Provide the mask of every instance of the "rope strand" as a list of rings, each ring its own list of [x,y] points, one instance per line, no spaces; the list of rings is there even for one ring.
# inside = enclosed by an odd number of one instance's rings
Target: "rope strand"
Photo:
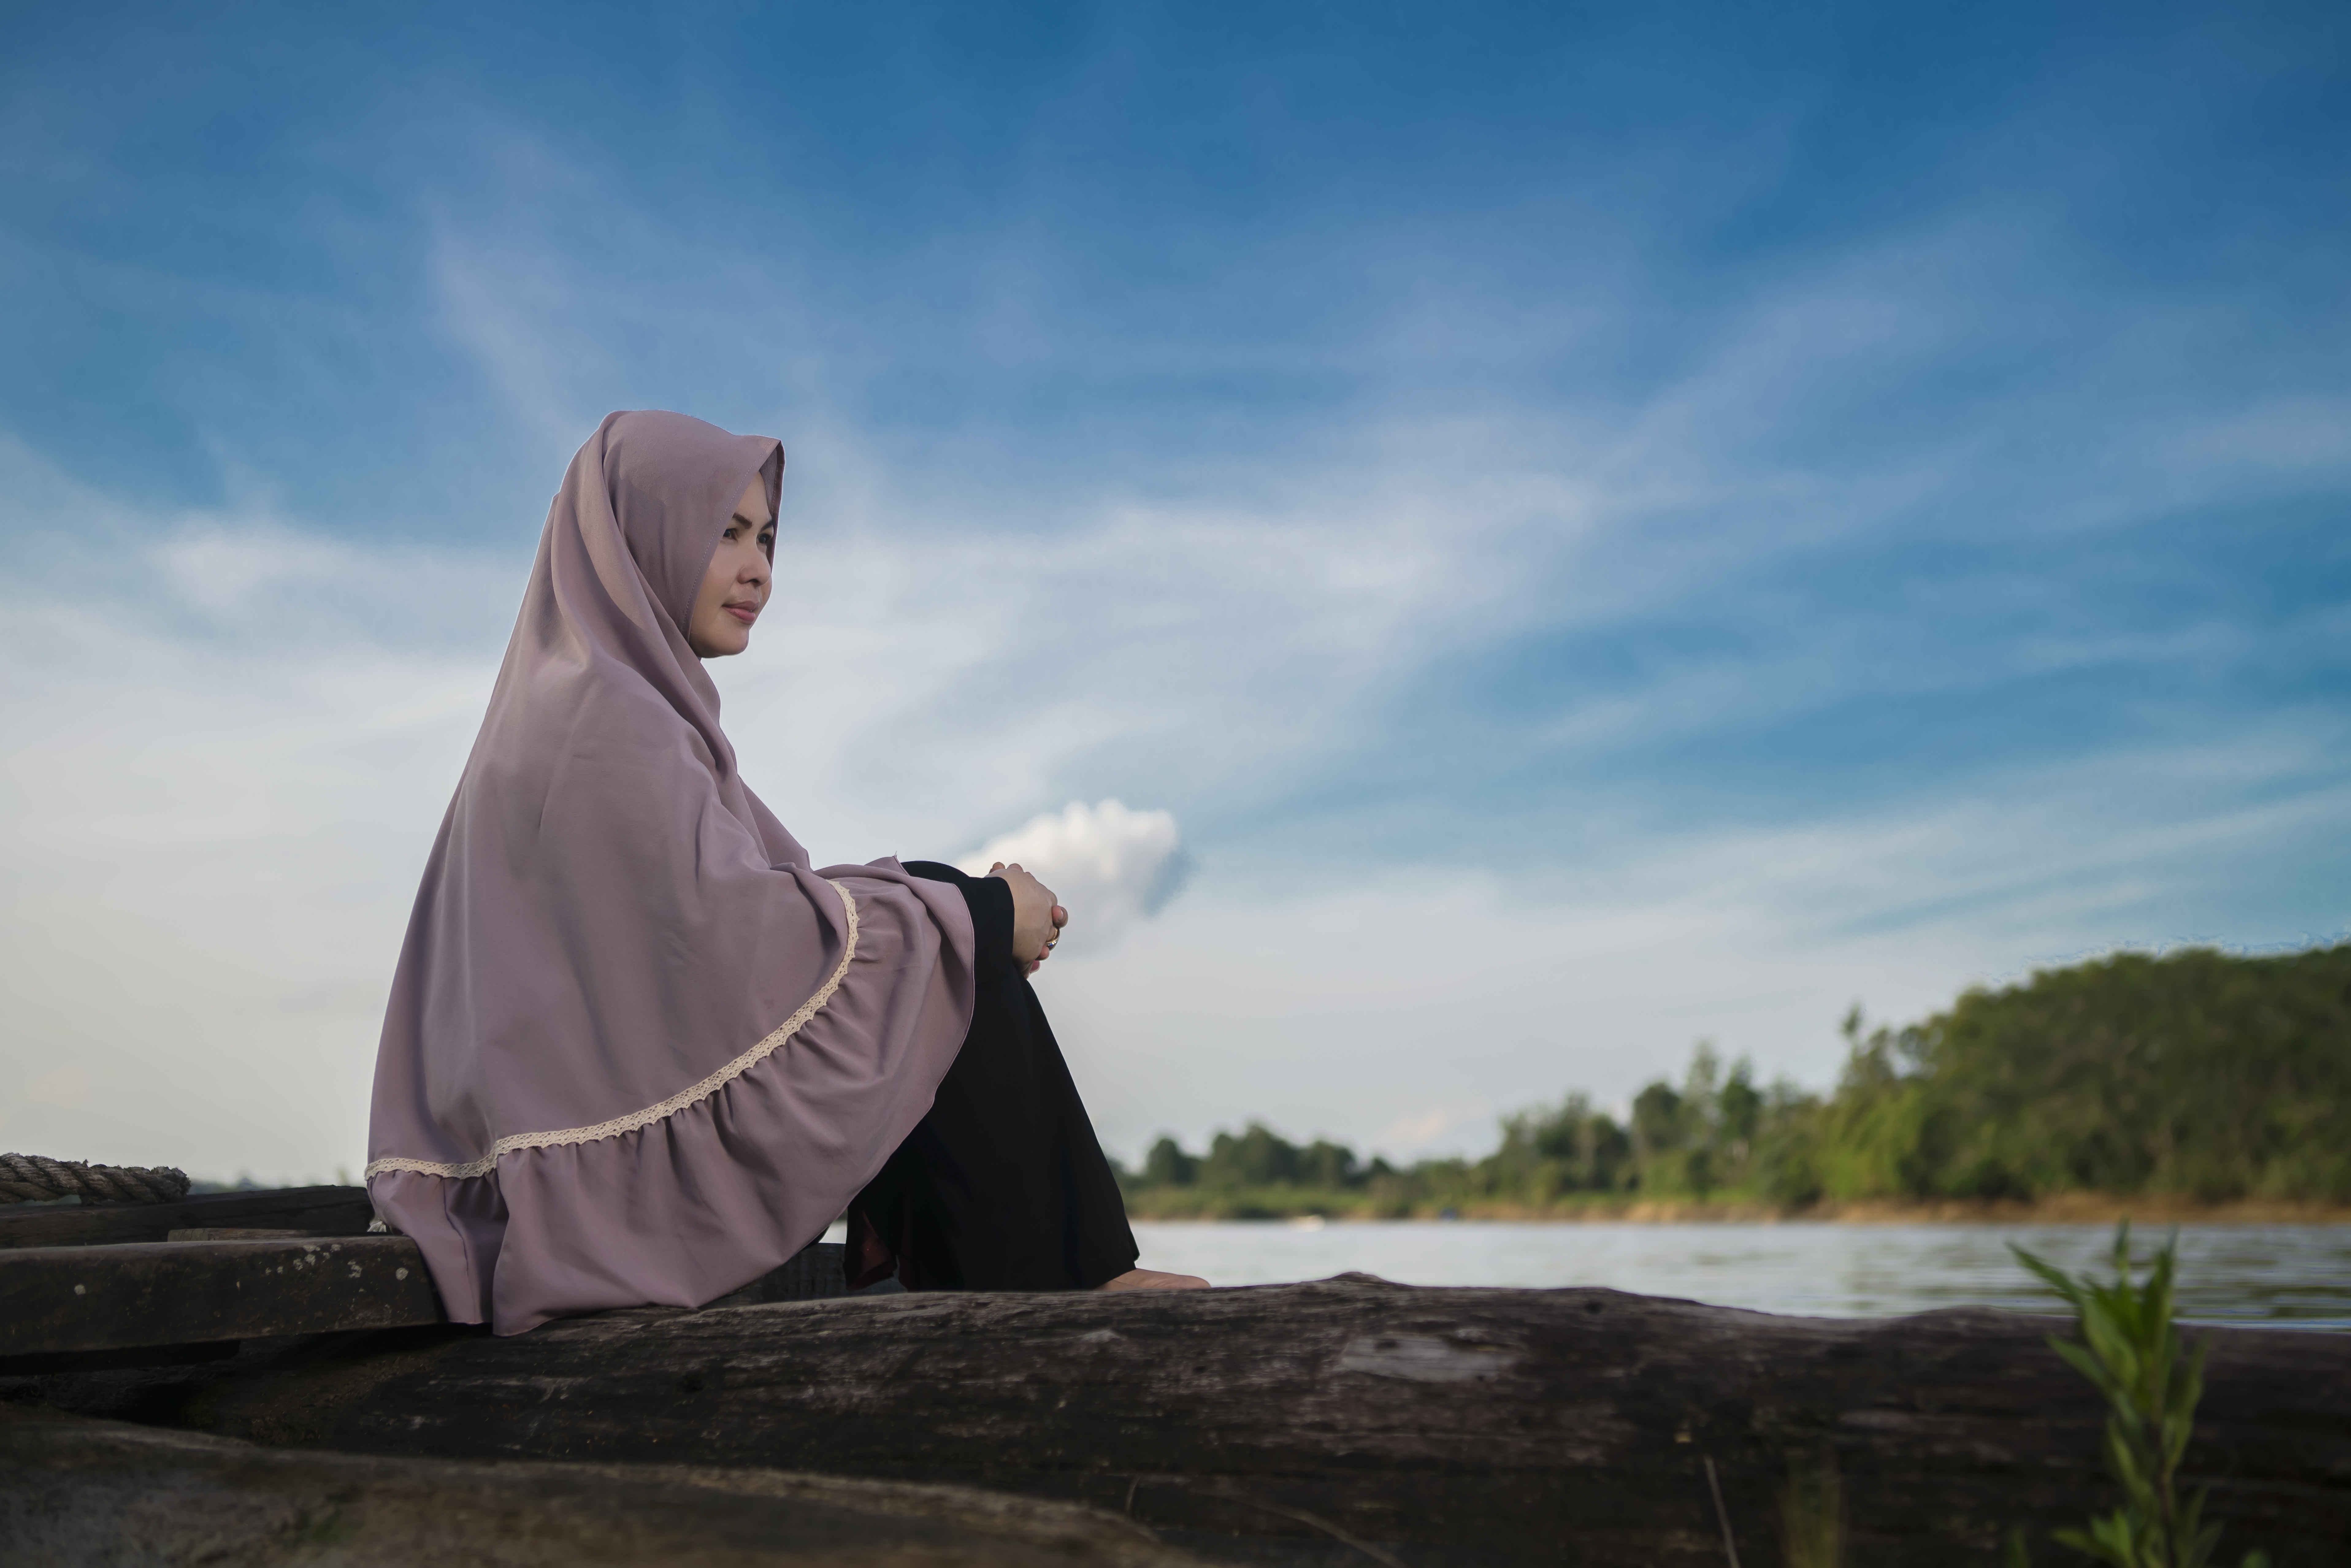
[[[49,1200],[75,1195],[86,1201],[151,1203],[172,1201],[186,1196],[192,1182],[183,1171],[169,1167],[122,1167],[7,1153],[0,1154],[0,1204]]]

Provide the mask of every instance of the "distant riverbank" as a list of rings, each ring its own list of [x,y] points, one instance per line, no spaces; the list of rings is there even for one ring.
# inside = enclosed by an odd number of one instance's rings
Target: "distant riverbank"
[[[2158,1223],[2341,1223],[2351,1219],[2351,944],[2251,957],[2202,949],[2109,955],[1996,991],[1972,990],[1916,1025],[1868,1028],[1857,1008],[1844,1020],[1848,1061],[1825,1096],[1783,1082],[1759,1085],[1747,1061],[1728,1062],[1701,1041],[1679,1086],[1658,1079],[1616,1113],[1580,1092],[1501,1118],[1499,1145],[1483,1155],[1423,1158],[1401,1166],[1323,1138],[1297,1145],[1259,1123],[1216,1134],[1197,1155],[1164,1135],[1120,1182],[1134,1218],[1166,1220],[1478,1218],[1564,1222],[2101,1223],[2129,1216]]]
[[[1861,1225],[2110,1225],[2126,1218],[2137,1225],[2351,1225],[2351,1206],[2261,1200],[2204,1201],[2166,1195],[2115,1196],[2070,1192],[2033,1200],[1865,1200],[1785,1207],[1750,1201],[1708,1202],[1696,1199],[1606,1199],[1541,1206],[1499,1202],[1471,1202],[1454,1207],[1426,1206],[1385,1213],[1355,1205],[1288,1201],[1290,1195],[1242,1194],[1222,1202],[1209,1194],[1130,1193],[1127,1206],[1131,1219],[1155,1223],[1308,1222],[1327,1223],[1486,1221],[1569,1224],[1734,1224],[1830,1223]]]

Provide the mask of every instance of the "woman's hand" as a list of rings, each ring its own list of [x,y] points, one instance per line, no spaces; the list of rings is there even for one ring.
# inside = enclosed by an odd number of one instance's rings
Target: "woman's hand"
[[[1024,967],[1024,974],[1033,974],[1050,955],[1069,918],[1067,910],[1057,903],[1052,893],[1018,863],[996,862],[988,874],[1007,881],[1014,901],[1013,957]]]

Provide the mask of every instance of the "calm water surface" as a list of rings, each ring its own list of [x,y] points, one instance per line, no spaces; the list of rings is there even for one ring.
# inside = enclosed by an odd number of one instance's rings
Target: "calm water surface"
[[[1796,1315],[1877,1317],[1967,1304],[2048,1312],[2065,1310],[2007,1251],[2011,1241],[2071,1270],[2105,1269],[2114,1232],[2102,1225],[1542,1224],[1473,1222],[1332,1222],[1315,1228],[1287,1222],[1135,1223],[1144,1266],[1203,1275],[1220,1285],[1310,1281],[1355,1270],[1409,1284],[1535,1287],[1596,1286]],[[2189,1225],[2179,1228],[2180,1316],[2190,1320],[2288,1327],[2351,1329],[2351,1225]],[[2134,1239],[2157,1244],[2168,1231],[2143,1228]]]

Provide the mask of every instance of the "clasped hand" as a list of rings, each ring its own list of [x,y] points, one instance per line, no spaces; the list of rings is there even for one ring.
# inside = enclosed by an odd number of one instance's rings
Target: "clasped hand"
[[[1033,975],[1050,954],[1068,921],[1069,912],[1056,901],[1054,894],[1018,863],[995,862],[988,874],[1007,881],[1014,901],[1013,957],[1023,966],[1023,973]]]

